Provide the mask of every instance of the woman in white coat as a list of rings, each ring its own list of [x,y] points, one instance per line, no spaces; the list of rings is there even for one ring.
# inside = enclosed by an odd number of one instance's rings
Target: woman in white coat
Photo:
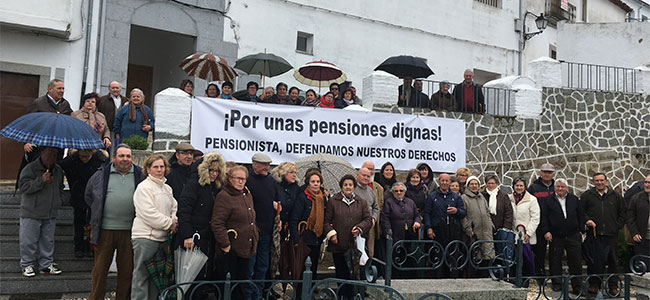
[[[536,230],[540,222],[540,208],[536,197],[535,197],[526,191],[526,182],[524,178],[520,177],[514,180],[513,185],[513,193],[509,195],[511,201],[513,206],[514,216],[514,229],[517,235],[520,230],[524,233],[523,238],[524,242],[533,245],[537,244]]]

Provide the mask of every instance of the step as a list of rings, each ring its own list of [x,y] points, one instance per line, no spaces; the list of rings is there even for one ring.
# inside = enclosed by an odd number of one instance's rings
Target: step
[[[80,258],[72,257],[58,257],[55,261],[59,268],[65,272],[91,272],[93,267],[93,258],[87,257]],[[0,258],[0,273],[19,273],[23,270],[20,269],[20,259],[19,255],[14,257],[4,257]]]
[[[70,257],[74,257],[74,253],[73,236],[55,236],[55,241],[54,256],[55,260],[58,258]],[[3,257],[19,257],[20,255],[18,236],[0,236],[0,255]]]
[[[20,203],[21,196],[18,192],[14,197],[13,192],[10,193],[0,193],[0,204],[16,205]]]
[[[47,292],[47,294],[68,293],[90,293],[92,282],[90,272],[66,272],[65,269],[61,275],[44,275],[38,274],[34,277],[30,278],[23,277],[21,273],[14,273],[0,274],[0,282],[2,282],[2,287],[0,290],[0,294],[5,295],[12,295],[12,298],[19,299],[47,299],[45,298],[33,298],[38,296],[39,292]],[[116,281],[116,274],[109,272],[107,283],[107,291],[114,290]]]
[[[0,236],[18,236],[19,232],[19,219],[9,219],[5,220],[0,220]],[[55,232],[55,236],[73,236],[73,221],[64,219],[57,219],[56,224]]]
[[[9,204],[0,205],[0,219],[4,220],[11,219],[19,219],[20,215],[20,204],[14,205],[15,204],[7,205]],[[62,220],[73,220],[73,210],[71,206],[63,206],[59,208],[57,215],[57,219]]]

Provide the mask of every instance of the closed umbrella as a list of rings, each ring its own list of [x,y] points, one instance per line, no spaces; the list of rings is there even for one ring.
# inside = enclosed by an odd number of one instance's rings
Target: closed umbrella
[[[174,255],[176,268],[175,273],[177,283],[193,282],[199,273],[209,258],[197,247],[192,250],[187,250],[179,246],[175,251]],[[191,285],[184,285],[180,287],[183,289],[183,295]],[[192,239],[200,240],[200,235],[196,232]],[[179,292],[178,297],[179,300],[182,298]]]
[[[301,83],[311,86],[318,87],[320,92],[320,87],[326,86],[327,87],[332,83],[343,83],[347,78],[343,71],[334,64],[324,61],[313,61],[302,66],[294,72],[294,77]]]
[[[583,256],[587,264],[589,274],[605,274],[605,266],[610,249],[610,248],[606,241],[602,239],[597,239],[595,228],[591,228],[591,232],[588,232],[585,240],[582,245],[582,250]]]
[[[276,55],[269,53],[257,53],[259,54],[254,54],[243,57],[237,60],[234,67],[245,72],[250,75],[254,74],[266,77],[273,77],[284,73],[294,68],[284,59]],[[264,79],[262,85],[264,87]]]
[[[434,73],[425,62],[424,59],[412,56],[404,55],[394,56],[387,59],[374,69],[377,71],[384,71],[400,78],[408,77],[415,78],[426,78],[434,74]]]
[[[168,233],[167,245],[155,253],[154,256],[144,261],[147,270],[154,284],[160,293],[169,286],[173,285],[175,281],[174,262],[173,251],[172,253],[171,246],[172,236]],[[171,298],[176,298],[176,289],[168,294]]]
[[[3,136],[20,142],[29,143],[40,146],[46,146],[60,148],[93,149],[103,149],[105,146],[97,134],[92,128],[79,119],[62,114],[47,112],[37,112],[24,115],[15,120],[2,129],[0,132]]]
[[[356,171],[350,163],[337,156],[329,154],[317,154],[305,157],[304,157],[296,161],[297,173],[298,178],[303,178],[309,168],[318,168],[323,175],[323,184],[326,190],[333,194],[340,191],[339,181],[344,175],[351,174],[356,174]]]
[[[179,65],[188,75],[198,77],[207,81],[232,81],[237,75],[236,71],[231,67],[230,67],[225,59],[212,54],[200,53],[196,53],[185,58]]]

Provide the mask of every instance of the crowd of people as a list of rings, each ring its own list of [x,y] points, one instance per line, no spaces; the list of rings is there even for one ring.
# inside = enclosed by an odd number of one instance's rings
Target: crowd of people
[[[99,150],[70,151],[64,159],[61,149],[24,144],[28,155],[17,182],[21,196],[20,229],[20,266],[25,277],[33,277],[37,273],[62,274],[53,257],[56,212],[61,205],[64,175],[70,186],[74,216],[75,257],[93,256],[91,299],[103,299],[106,292],[106,277],[116,251],[117,273],[116,299],[155,299],[158,293],[143,263],[168,244],[190,250],[197,247],[209,258],[196,280],[223,280],[229,272],[232,280],[263,280],[271,278],[300,279],[305,262],[291,258],[281,263],[283,249],[311,257],[313,278],[318,278],[318,263],[323,242],[332,254],[337,278],[360,279],[357,236],[366,238],[367,256],[385,260],[385,244],[390,232],[394,241],[429,238],[445,246],[458,240],[468,243],[478,240],[515,240],[516,233],[522,232],[524,244],[530,245],[535,256],[526,275],[560,275],[564,252],[571,275],[582,274],[581,233],[586,233],[609,247],[607,259],[601,266],[589,266],[590,273],[617,272],[618,233],[626,223],[635,253],[648,253],[650,244],[648,203],[650,192],[650,176],[639,182],[622,197],[609,184],[604,173],[593,173],[592,187],[579,197],[569,192],[567,179],[555,177],[554,165],[546,163],[540,167],[539,178],[530,184],[522,177],[513,179],[511,194],[504,193],[496,174],[480,179],[463,166],[454,174],[441,173],[436,176],[430,166],[424,162],[409,170],[404,182],[397,180],[397,169],[388,161],[377,172],[373,161],[365,161],[355,174],[347,174],[339,179],[340,192],[332,193],[324,188],[321,170],[308,169],[300,186],[294,162],[281,162],[271,171],[271,157],[261,153],[254,154],[249,168],[225,160],[218,152],[200,153],[189,144],[179,143],[170,159],[158,153],[148,157],[141,168],[132,163],[132,149],[127,144],[111,143],[114,139],[145,134],[154,129],[154,119],[141,91],[135,88],[128,99],[121,96],[119,83],[111,82],[109,95],[103,97],[93,94],[84,95],[81,109],[73,112],[63,96],[63,81],[53,80],[48,87],[48,94],[35,100],[29,110],[73,114],[90,125],[112,150],[110,156]],[[255,286],[237,285],[235,299],[255,298],[269,289],[269,285],[256,281]],[[480,269],[452,270],[442,267],[434,276],[438,278],[481,277],[488,276]],[[279,84],[276,94],[264,97],[271,101],[296,104],[295,91]],[[505,254],[498,244],[484,243],[478,256],[488,259]],[[616,279],[608,281],[609,294],[618,294]],[[347,89],[342,98],[344,102],[354,101],[354,93]],[[587,292],[596,293],[600,284],[592,279]],[[251,102],[258,87],[251,83],[248,98]],[[189,80],[182,87],[190,94],[194,86]],[[207,94],[219,94],[218,86],[208,87]],[[572,283],[573,291],[578,293],[580,281],[576,278]],[[340,293],[350,298],[353,291],[347,286]],[[231,92],[232,85],[223,84],[223,93]],[[553,289],[559,289],[559,282],[553,280]]]

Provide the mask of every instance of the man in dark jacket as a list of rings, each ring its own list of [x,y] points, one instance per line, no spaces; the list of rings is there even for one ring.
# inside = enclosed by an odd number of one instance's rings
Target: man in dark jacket
[[[554,194],[547,198],[542,209],[545,213],[544,218],[541,219],[540,227],[544,237],[550,244],[550,257],[559,258],[553,260],[550,264],[550,272],[551,276],[558,276],[562,275],[562,262],[561,258],[566,250],[567,263],[569,268],[570,275],[580,275],[582,267],[581,244],[582,243],[581,234],[584,230],[583,210],[580,200],[574,195],[567,192],[568,182],[564,179],[556,179],[554,186]],[[571,282],[572,288],[574,293],[578,294],[580,290],[580,278],[572,278]],[[554,291],[561,291],[559,278],[554,278],[552,287]]]
[[[75,257],[79,258],[85,256],[92,257],[88,241],[85,238],[85,226],[89,224],[89,208],[84,198],[85,190],[89,179],[97,170],[100,166],[106,162],[107,158],[101,151],[93,150],[78,150],[65,158],[60,164],[64,171],[70,187],[71,193],[71,205],[73,208],[74,218],[73,222],[74,234],[74,241]]]
[[[91,274],[92,280],[92,287],[89,298],[95,300],[104,299],[106,291],[106,278],[116,249],[117,251],[117,273],[116,299],[129,299],[133,269],[133,250],[131,242],[131,229],[135,213],[135,208],[133,202],[133,195],[138,184],[144,179],[141,168],[132,164],[132,155],[130,147],[125,144],[121,144],[116,147],[115,153],[112,157],[112,163],[104,164],[88,181],[85,192],[85,200],[91,211],[90,225],[91,225],[90,241],[94,246],[94,266]]]
[[[617,249],[618,235],[620,228],[624,226],[625,221],[626,207],[621,195],[607,186],[608,182],[606,175],[602,173],[597,173],[593,175],[592,183],[594,187],[584,192],[581,197],[581,201],[584,211],[584,218],[588,233],[595,227],[597,239],[610,247],[606,263],[608,269],[608,273],[618,273],[617,260]],[[608,284],[611,295],[616,295],[618,291],[616,280],[614,277],[609,280]],[[599,282],[590,282],[589,293],[597,293]],[[605,263],[603,265],[594,267],[604,269]],[[594,272],[589,271],[590,274]]]
[[[276,182],[269,173],[271,159],[268,155],[261,153],[256,153],[252,158],[252,166],[253,170],[247,179],[246,184],[252,195],[256,214],[256,222],[259,232],[259,238],[256,255],[250,258],[249,271],[249,279],[254,280],[262,280],[266,279],[269,268],[271,247],[274,221],[276,214],[278,203],[273,200],[276,194]],[[254,295],[263,288],[263,284],[257,283],[259,290],[256,291],[255,288],[249,288],[249,295]]]
[[[109,82],[109,93],[99,98],[97,105],[97,110],[105,115],[106,120],[106,124],[112,132],[116,113],[129,99],[121,95],[121,91],[122,89],[120,83],[116,81]],[[111,136],[111,140],[113,140],[113,136]]]
[[[54,262],[54,236],[57,213],[62,203],[61,194],[63,190],[63,171],[60,166],[56,164],[56,148],[44,147],[40,154],[40,158],[26,165],[20,174],[18,185],[21,193],[19,238],[20,258],[20,264],[23,276],[28,277],[33,277],[38,267],[42,274],[59,275],[61,271]]]
[[[166,184],[168,184],[172,189],[174,198],[178,200],[181,197],[183,189],[191,176],[193,171],[191,167],[193,160],[194,147],[188,143],[179,143],[175,148],[175,153],[169,160],[171,172],[166,176],[167,180]]]
[[[544,163],[540,168],[540,177],[531,184],[528,189],[529,193],[537,198],[538,203],[540,207],[541,219],[543,219],[545,214],[544,210],[546,198],[549,198],[554,195],[554,182],[553,178],[555,170],[553,165],[549,163]],[[537,244],[531,246],[534,254],[536,276],[543,276],[546,272],[545,262],[547,250],[547,241],[540,238],[537,239]],[[538,225],[536,233],[537,237],[541,237],[545,234]],[[553,256],[549,255],[549,265],[552,264]]]
[[[641,181],[638,181],[631,187],[625,192],[623,197],[626,204],[627,205],[629,204],[631,200],[636,194],[644,191],[644,180],[639,180]]]
[[[485,111],[484,95],[480,86],[473,82],[473,70],[467,69],[464,73],[464,81],[456,85],[452,93],[456,101],[456,107],[460,112],[475,113],[483,114]]]
[[[634,249],[635,254],[650,256],[650,224],[649,220],[650,214],[650,175],[645,178],[643,182],[643,190],[635,194],[630,201],[627,211],[627,224],[630,234],[635,242]],[[647,259],[645,264],[648,264]]]
[[[438,178],[439,187],[428,195],[425,205],[423,216],[426,230],[428,238],[440,242],[444,248],[452,241],[461,239],[462,235],[461,219],[465,217],[466,213],[463,202],[460,196],[449,189],[451,181],[450,175],[443,173]],[[445,266],[441,266],[438,272],[438,277],[458,277],[458,272],[452,272]]]

